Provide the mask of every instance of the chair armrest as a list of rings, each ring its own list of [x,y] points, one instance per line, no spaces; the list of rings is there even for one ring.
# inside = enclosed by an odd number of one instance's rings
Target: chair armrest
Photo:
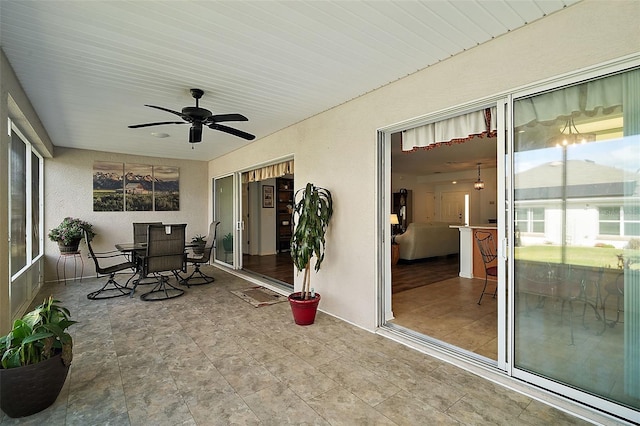
[[[111,258],[121,256],[125,256],[125,253],[122,252],[117,250],[113,250],[111,251],[96,253],[94,251],[94,256],[99,259],[106,258]],[[87,257],[92,257],[90,253]]]

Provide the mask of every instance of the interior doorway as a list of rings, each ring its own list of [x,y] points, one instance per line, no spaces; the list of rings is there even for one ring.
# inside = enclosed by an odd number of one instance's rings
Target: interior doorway
[[[288,245],[291,233],[290,215],[292,210],[294,183],[293,166],[293,160],[268,165],[243,173],[241,187],[242,198],[240,214],[243,222],[243,233],[241,249],[242,270],[278,285],[293,289],[294,268],[288,249]]]
[[[478,298],[484,285],[484,277],[460,278],[460,252],[440,254],[437,250],[430,250],[429,246],[445,245],[436,231],[413,232],[432,225],[444,229],[450,225],[485,224],[494,221],[497,216],[497,140],[493,126],[479,137],[469,132],[469,137],[452,140],[407,147],[407,140],[415,136],[401,131],[390,136],[391,150],[391,194],[402,188],[412,191],[413,201],[411,220],[406,230],[407,237],[396,237],[394,241],[400,241],[400,261],[390,268],[390,292],[392,319],[386,321],[387,325],[421,335],[425,340],[438,343],[492,363],[498,363],[498,300],[489,297],[478,306]],[[401,248],[403,244],[428,246],[421,254],[411,254]],[[478,163],[482,163],[483,190],[475,190]],[[456,230],[449,238],[461,238]]]

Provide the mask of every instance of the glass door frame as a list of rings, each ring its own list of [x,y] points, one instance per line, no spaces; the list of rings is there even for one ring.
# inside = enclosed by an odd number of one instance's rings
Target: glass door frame
[[[378,327],[394,330],[420,341],[421,344],[444,350],[457,356],[463,356],[507,372],[508,337],[507,307],[507,286],[499,286],[497,298],[498,310],[497,336],[498,340],[498,359],[494,362],[486,362],[479,356],[475,356],[471,353],[454,347],[444,342],[415,333],[387,322],[394,319],[391,306],[391,243],[388,219],[391,213],[391,134],[411,128],[443,120],[490,107],[497,107],[497,182],[498,206],[505,206],[505,191],[506,171],[505,162],[500,160],[505,158],[507,111],[507,98],[503,95],[486,98],[401,122],[377,130],[378,206],[378,221],[377,225],[378,237],[378,322]],[[505,224],[506,218],[498,214],[498,254],[503,261],[499,263],[499,282],[506,283],[507,247]]]
[[[220,220],[217,214],[218,210],[217,188],[218,188],[217,182],[223,179],[232,178],[231,215],[231,233],[233,237],[233,246],[231,259],[231,263],[219,259],[217,253],[223,245],[222,241],[224,237],[223,235],[217,235],[216,254],[214,258],[214,262],[233,269],[241,269],[242,256],[238,254],[238,249],[242,236],[242,222],[239,218],[239,200],[240,174],[236,172],[219,176],[212,178],[212,215],[214,221]],[[225,232],[223,230],[221,234]]]
[[[508,213],[508,223],[513,223],[514,196],[513,155],[514,140],[512,115],[514,100],[554,90],[574,84],[580,84],[586,81],[629,70],[640,66],[640,55],[631,55],[625,57],[559,76],[513,91],[508,96],[508,127],[509,131],[507,144],[509,151],[507,160],[509,169],[506,192],[509,198],[504,205]],[[524,370],[516,368],[513,362],[509,362],[507,370],[508,375],[583,404],[593,407],[606,413],[611,413],[626,419],[630,419],[637,415],[637,411],[609,401],[597,396]],[[509,312],[508,327],[509,332],[508,359],[513,360],[515,356],[515,337],[514,333],[516,317],[515,312]],[[515,251],[514,244],[515,236],[513,232],[509,232],[507,236],[508,258],[508,270],[513,272]],[[515,298],[515,281],[512,273],[508,277],[509,305],[514,308]]]

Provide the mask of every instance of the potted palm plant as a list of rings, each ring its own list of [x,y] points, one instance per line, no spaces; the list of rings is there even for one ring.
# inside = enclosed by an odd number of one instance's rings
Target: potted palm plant
[[[333,212],[332,197],[329,190],[315,186],[311,183],[307,183],[306,187],[297,191],[294,196],[294,203],[292,217],[292,222],[294,229],[291,239],[291,256],[298,273],[304,270],[303,286],[300,292],[291,293],[288,298],[296,324],[303,325],[308,325],[314,322],[317,309],[321,296],[310,287],[311,265],[311,259],[316,256],[314,270],[318,272],[324,259],[325,247],[325,234]]]
[[[77,322],[70,320],[69,310],[58,304],[60,302],[50,297],[33,310],[14,322],[12,330],[5,336],[0,337],[0,408],[9,416],[15,418],[31,415],[43,410],[54,403],[64,384],[72,358],[72,337],[66,332],[67,328]]]

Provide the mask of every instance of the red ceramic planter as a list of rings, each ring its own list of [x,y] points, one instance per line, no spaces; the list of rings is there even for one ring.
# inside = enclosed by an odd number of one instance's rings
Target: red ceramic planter
[[[302,300],[300,291],[291,294],[288,298],[295,323],[299,325],[309,325],[314,323],[318,305],[320,301],[321,297],[319,293],[315,293],[315,298],[307,300]]]

